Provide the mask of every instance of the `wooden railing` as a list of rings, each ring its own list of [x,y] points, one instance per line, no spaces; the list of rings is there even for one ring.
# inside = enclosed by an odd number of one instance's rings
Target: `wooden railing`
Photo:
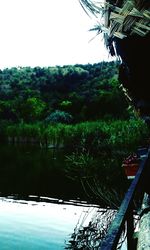
[[[150,168],[150,150],[148,150],[146,156],[142,158],[139,169],[138,169],[137,173],[130,186],[118,211],[115,218],[112,223],[108,232],[100,248],[98,249],[105,250],[116,250],[120,238],[123,230],[126,226],[127,240],[127,249],[129,250],[133,250],[135,249],[133,237],[134,229],[134,221],[133,214],[134,200],[135,194],[137,191],[141,194],[140,195],[144,194],[146,181],[148,172],[148,165]]]

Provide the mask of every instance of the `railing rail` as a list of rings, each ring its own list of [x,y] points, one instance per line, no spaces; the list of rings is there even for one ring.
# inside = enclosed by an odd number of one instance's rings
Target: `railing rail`
[[[136,175],[131,184],[124,198],[116,216],[112,223],[108,232],[100,248],[98,249],[103,250],[116,250],[122,232],[126,222],[127,224],[127,249],[132,250],[134,249],[133,240],[134,227],[133,210],[133,202],[135,194],[135,193],[138,189],[142,188],[141,192],[145,193],[144,192],[144,191],[142,183],[145,178],[144,178],[148,165],[150,165],[150,152],[148,149],[147,155],[143,158],[139,168]]]

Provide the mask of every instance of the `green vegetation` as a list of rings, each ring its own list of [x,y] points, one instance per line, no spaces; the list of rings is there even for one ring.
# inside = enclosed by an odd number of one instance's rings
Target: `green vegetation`
[[[90,197],[99,198],[107,203],[112,207],[114,201],[117,197],[120,202],[120,191],[124,187],[117,191],[117,195],[115,189],[117,183],[122,186],[124,175],[122,174],[121,163],[124,157],[136,150],[138,146],[145,145],[146,141],[149,136],[149,129],[143,121],[137,118],[132,109],[128,104],[117,80],[118,74],[118,62],[103,62],[98,64],[78,65],[71,66],[40,68],[41,67],[32,68],[28,67],[24,68],[13,68],[0,71],[0,137],[1,141],[13,143],[36,143],[42,148],[63,148],[66,156],[66,166],[64,170],[68,178],[80,183]],[[108,191],[111,185],[111,195]]]
[[[118,72],[118,66],[117,62],[101,62],[103,63],[94,64],[67,66],[60,67],[60,66],[44,68],[37,67],[33,68],[28,67],[22,68],[17,68],[5,69],[0,71],[0,119],[9,121],[15,123],[25,122],[26,123],[34,123],[38,121],[47,121],[52,116],[55,121],[57,121],[56,112],[64,112],[62,121],[68,123],[78,123],[84,121],[102,119],[107,117],[120,118],[124,118],[128,117],[128,113],[127,109],[128,105],[122,92],[119,87],[117,78]]]
[[[133,119],[126,121],[120,120],[102,121],[84,122],[82,123],[69,125],[60,123],[56,124],[55,123],[49,124],[38,123],[30,124],[23,123],[7,125],[5,123],[5,127],[1,127],[1,134],[5,135],[5,139],[9,138],[10,141],[15,142],[23,142],[25,139],[25,142],[36,142],[43,146],[53,146],[59,148],[63,146],[66,150],[66,153],[69,149],[69,151],[79,153],[89,153],[94,156],[112,155],[119,151],[122,152],[127,152],[130,150],[134,150],[145,142],[148,135],[149,131],[145,124],[142,120],[138,119]]]
[[[118,82],[118,62],[102,62],[97,64],[77,65],[60,66],[43,68],[38,67],[32,68],[30,67],[5,69],[0,71],[0,139],[11,142],[39,143],[41,147],[64,147],[72,153],[87,153],[95,156],[107,154],[112,155],[119,151],[126,152],[126,150],[134,150],[148,134],[148,129],[142,121],[137,119],[131,107],[129,108],[127,102]]]
[[[123,158],[127,157],[131,153],[137,150],[138,146],[144,145],[148,136],[149,131],[144,122],[140,120],[131,119],[127,121],[119,120],[85,122],[77,124],[68,125],[64,124],[56,124],[46,125],[42,123],[32,124],[26,124],[24,123],[8,125],[3,128],[3,136],[5,133],[5,138],[8,138],[10,142],[33,143],[37,143],[43,148],[50,148],[54,147],[57,149],[63,148],[63,152],[65,153],[66,163],[63,169],[64,175],[74,183],[75,185],[82,186],[87,199],[112,207],[117,208],[120,204],[126,190],[128,184],[123,171],[121,167]]]

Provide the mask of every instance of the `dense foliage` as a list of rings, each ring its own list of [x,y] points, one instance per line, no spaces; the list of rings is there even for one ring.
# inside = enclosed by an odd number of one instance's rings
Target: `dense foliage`
[[[49,121],[69,123],[74,123],[82,121],[101,119],[105,117],[122,118],[127,116],[127,103],[123,94],[119,87],[117,78],[118,72],[118,62],[102,62],[97,64],[77,65],[60,66],[43,68],[37,67],[33,68],[29,67],[19,68],[15,68],[0,70],[0,119],[16,122],[24,121],[29,123],[37,121]]]
[[[33,68],[30,67],[5,69],[0,71],[0,139],[12,143],[35,143],[42,148],[48,148],[65,149],[66,164],[64,170],[65,174],[69,180],[72,179],[75,183],[82,184],[84,191],[94,199],[103,200],[108,206],[115,207],[111,200],[116,200],[116,181],[120,190],[124,190],[123,183],[125,177],[122,171],[121,165],[123,158],[135,150],[141,145],[144,144],[149,136],[148,128],[145,123],[136,117],[131,109],[129,109],[128,104],[118,82],[118,62],[102,62],[97,64],[59,66],[44,68],[37,67]],[[117,189],[118,202],[120,202],[122,195]],[[108,192],[110,185],[112,190]]]
[[[27,143],[34,142],[38,143],[42,147],[53,147],[58,148],[62,147],[66,149],[66,151],[74,152],[78,154],[89,154],[93,156],[106,156],[106,157],[114,155],[118,151],[125,153],[137,149],[137,147],[145,143],[148,138],[149,131],[145,124],[142,120],[138,119],[133,119],[125,121],[121,120],[101,121],[85,122],[71,125],[58,123],[59,124],[47,124],[39,123],[29,124],[25,123],[13,124],[1,124],[0,130],[0,134],[2,135],[11,142],[16,142],[20,143],[23,142]]]

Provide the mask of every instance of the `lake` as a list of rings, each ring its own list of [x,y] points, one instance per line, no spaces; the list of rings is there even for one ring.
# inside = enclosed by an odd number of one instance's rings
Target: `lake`
[[[65,162],[64,154],[62,151],[56,152],[53,150],[46,150],[33,146],[0,145],[0,191],[1,195],[0,200],[0,249],[15,250],[38,250],[47,250],[64,249],[65,245],[65,241],[68,241],[75,228],[80,217],[88,213],[91,208],[93,212],[96,208],[95,205],[91,206],[81,203],[81,198],[84,198],[84,196],[76,183],[72,183],[68,178],[66,178],[63,170]],[[77,199],[77,201],[68,201],[71,199]],[[89,216],[92,215],[90,211]]]
[[[1,197],[0,200],[0,250],[8,249],[13,250],[59,250],[64,249],[65,245],[74,229],[80,217],[88,213],[88,217],[85,219],[87,224],[90,218],[91,218],[92,214],[96,212],[97,208],[88,206],[77,206],[69,204],[60,204],[44,202],[29,201],[23,200],[15,200],[11,198],[7,198]]]
[[[85,224],[89,222],[93,215],[97,210],[99,206],[96,202],[91,202],[90,196],[87,196],[79,180],[75,181],[69,178],[64,170],[66,162],[65,154],[63,150],[57,151],[53,149],[42,149],[35,145],[34,146],[24,145],[20,146],[16,145],[0,145],[0,229],[0,249],[15,250],[42,250],[55,250],[64,249],[66,244],[69,240],[80,220],[82,221],[82,216],[86,217]],[[104,197],[106,196],[104,192]]]
[[[80,184],[69,179],[66,175],[64,170],[65,164],[65,158],[63,150],[56,151],[52,149],[49,150],[45,149],[41,149],[37,146],[21,145],[23,146],[11,145],[0,145],[0,193],[5,195],[16,194],[23,198],[29,195],[42,195],[50,197],[54,197],[64,199],[77,199],[80,193],[81,199],[85,198],[84,194],[82,194]]]

